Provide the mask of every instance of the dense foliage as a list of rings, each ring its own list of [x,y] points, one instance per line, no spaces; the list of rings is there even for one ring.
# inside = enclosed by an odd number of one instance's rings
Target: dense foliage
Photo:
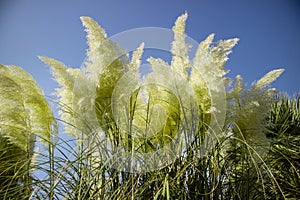
[[[300,97],[289,98],[269,86],[284,71],[279,69],[269,72],[248,89],[240,76],[236,77],[234,85],[230,85],[231,80],[226,75],[225,65],[231,50],[239,39],[235,39],[213,42],[214,35],[209,35],[199,46],[194,58],[190,60],[188,56],[188,46],[185,42],[185,24],[187,13],[177,19],[173,28],[174,36],[171,51],[173,57],[170,63],[152,57],[148,59],[153,71],[142,85],[139,81],[139,71],[144,44],[140,45],[130,56],[119,46],[107,38],[103,29],[89,17],[81,17],[83,24],[86,28],[89,48],[87,52],[87,59],[82,69],[69,68],[59,61],[45,57],[39,57],[42,61],[51,67],[52,74],[61,87],[56,90],[57,99],[55,103],[59,106],[59,117],[55,119],[51,109],[41,90],[32,77],[19,67],[0,65],[0,199],[7,199],[244,199],[298,199],[300,184]],[[172,141],[193,135],[184,141],[184,152],[177,156],[173,161],[152,170],[141,167],[132,168],[129,161],[114,155],[130,155],[139,162],[138,156],[162,150],[166,146],[178,145]],[[211,122],[220,110],[212,99],[214,94],[220,94],[219,98],[227,104],[225,122],[212,129]],[[207,138],[214,134],[218,135],[207,152],[202,152]],[[214,81],[215,85],[226,85],[226,97],[219,88],[210,88],[207,78]],[[65,126],[65,132],[57,134],[57,122]],[[147,166],[153,167],[153,163],[157,157],[147,158]]]

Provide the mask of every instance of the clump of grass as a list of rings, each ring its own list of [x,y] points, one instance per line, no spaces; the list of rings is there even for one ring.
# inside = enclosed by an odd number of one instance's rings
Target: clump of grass
[[[43,95],[32,88],[31,93],[23,89],[24,96],[30,94],[40,98],[36,104],[27,105],[36,112],[28,113],[26,109],[20,111],[34,117],[27,118],[37,120],[31,123],[35,128],[27,127],[29,137],[23,140],[12,140],[13,133],[3,131],[6,124],[0,122],[0,197],[4,199],[24,198],[28,199],[274,199],[297,198],[299,183],[299,97],[292,99],[280,96],[277,101],[275,90],[268,87],[284,70],[273,70],[246,90],[241,77],[237,76],[233,88],[222,95],[222,91],[217,88],[212,89],[206,79],[216,83],[228,81],[224,67],[232,48],[239,40],[233,39],[213,43],[213,35],[208,36],[200,45],[193,61],[187,57],[188,46],[185,42],[184,32],[187,15],[185,14],[178,18],[173,28],[174,36],[171,52],[173,56],[171,65],[160,59],[148,58],[154,72],[145,88],[138,84],[138,71],[143,50],[143,44],[134,52],[131,61],[126,57],[123,50],[107,38],[105,32],[95,21],[87,17],[81,17],[88,34],[88,58],[83,69],[73,69],[56,60],[44,57],[39,58],[51,67],[53,75],[61,87],[57,89],[59,111],[60,117],[55,120]],[[173,146],[172,162],[167,162],[156,168],[133,168],[131,164],[134,157],[141,164],[144,160],[135,155],[143,155],[160,150],[169,145]],[[228,103],[226,119],[211,123],[218,111],[213,99],[215,94],[221,94],[219,97]],[[1,79],[0,83],[7,87],[22,89],[18,82],[26,83],[26,79],[7,73],[6,79]],[[35,142],[32,136],[40,138],[46,145],[37,151],[32,147]],[[65,127],[65,132],[57,135],[57,120]],[[154,156],[145,165],[153,167],[158,158]],[[174,140],[185,136],[182,149]],[[114,156],[117,152],[132,156],[127,159]],[[3,117],[8,122],[18,119],[9,114]],[[21,99],[9,93],[10,100],[17,102]],[[8,94],[0,89],[1,98]],[[127,89],[132,93],[117,93]],[[146,102],[141,92],[148,94]],[[146,137],[141,137],[138,133],[146,133]],[[171,87],[169,82],[175,83],[175,87]],[[186,92],[187,87],[193,92]],[[4,112],[0,112],[0,120]],[[119,152],[113,150],[120,148]],[[24,102],[30,101],[25,98]],[[124,113],[120,107],[125,109]]]

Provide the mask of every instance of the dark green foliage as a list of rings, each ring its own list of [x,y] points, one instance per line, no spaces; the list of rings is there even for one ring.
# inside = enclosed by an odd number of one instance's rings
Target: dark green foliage
[[[279,185],[279,187],[274,187],[270,190],[270,194],[275,194],[280,192],[280,189],[287,198],[295,199],[299,198],[300,194],[300,123],[300,97],[299,95],[291,99],[287,96],[279,96],[277,100],[272,104],[272,108],[267,119],[267,124],[268,132],[267,134],[271,140],[271,145],[267,162],[275,178]]]

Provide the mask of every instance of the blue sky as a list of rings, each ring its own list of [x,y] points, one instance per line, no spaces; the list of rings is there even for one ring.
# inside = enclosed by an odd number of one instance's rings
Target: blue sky
[[[250,1],[216,0],[150,0],[146,1],[136,0],[81,0],[75,1],[67,0],[63,1],[57,0],[48,1],[32,0],[21,1],[13,0],[1,0],[0,5],[0,63],[8,65],[13,64],[21,67],[34,76],[46,94],[50,94],[56,85],[49,72],[49,68],[39,60],[36,56],[43,55],[55,58],[72,67],[80,67],[84,59],[87,46],[84,29],[79,18],[81,16],[89,16],[95,19],[106,31],[109,36],[134,28],[147,27],[156,27],[171,28],[177,17],[185,12],[189,14],[186,31],[189,36],[199,42],[211,33],[216,33],[216,40],[236,37],[240,38],[240,42],[234,49],[226,66],[230,71],[229,76],[233,78],[238,74],[242,75],[245,81],[249,85],[269,71],[276,68],[286,68],[285,73],[272,85],[282,91],[286,91],[291,95],[300,91],[300,3],[296,0],[254,0]]]

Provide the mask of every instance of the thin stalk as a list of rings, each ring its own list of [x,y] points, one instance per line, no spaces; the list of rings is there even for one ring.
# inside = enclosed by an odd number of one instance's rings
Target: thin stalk
[[[49,199],[52,200],[54,199],[54,161],[55,163],[54,156],[54,146],[51,141],[50,139],[48,147],[49,149],[49,159],[50,159],[49,161],[50,165],[49,174],[50,184],[50,188]]]
[[[27,163],[26,166],[26,172],[25,179],[26,189],[25,188],[26,192],[25,193],[27,198],[28,196],[29,198],[31,190],[30,187],[30,135],[28,140],[29,142],[27,144],[26,162]]]

